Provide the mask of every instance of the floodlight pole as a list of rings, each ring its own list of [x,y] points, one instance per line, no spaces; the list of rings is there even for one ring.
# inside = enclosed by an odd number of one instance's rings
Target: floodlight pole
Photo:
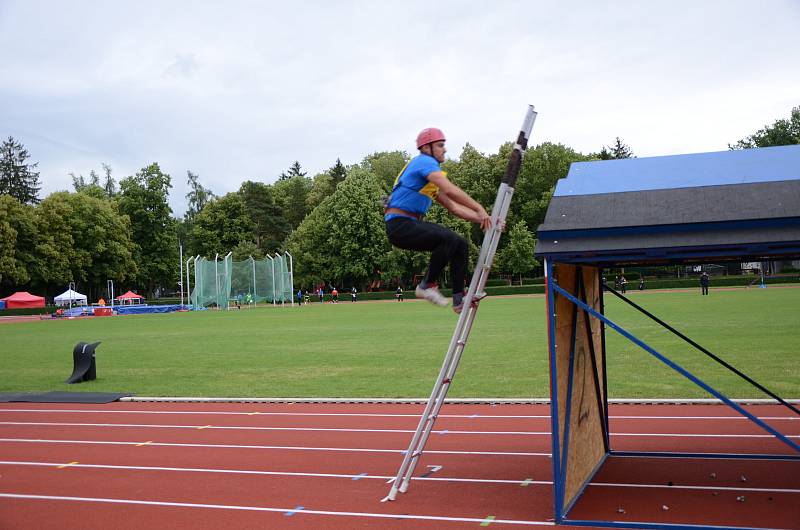
[[[272,264],[271,268],[272,274],[272,280],[273,296],[273,300],[272,302],[274,307],[276,305],[275,300],[275,275],[274,271],[275,265],[274,259],[268,254],[267,253],[266,257],[271,260]]]
[[[228,266],[228,261],[232,254],[232,251],[225,256],[225,266],[226,282],[228,279],[230,274]],[[230,290],[230,282],[228,282],[228,288],[226,294],[225,292],[226,298],[226,310],[230,309],[229,308]]]
[[[285,255],[289,256],[289,278],[291,297],[290,297],[292,308],[294,304],[293,279],[293,259],[291,255],[288,251],[285,251]]]
[[[182,245],[179,241],[179,266],[180,270],[179,274],[180,294],[180,305],[183,305],[184,295],[183,271],[183,262]]]

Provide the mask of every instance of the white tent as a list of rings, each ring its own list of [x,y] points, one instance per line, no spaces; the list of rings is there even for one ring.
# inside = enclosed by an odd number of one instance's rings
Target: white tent
[[[56,305],[62,305],[60,306],[69,305],[87,305],[87,299],[86,295],[81,294],[71,289],[69,289],[61,294],[55,297],[54,301]]]

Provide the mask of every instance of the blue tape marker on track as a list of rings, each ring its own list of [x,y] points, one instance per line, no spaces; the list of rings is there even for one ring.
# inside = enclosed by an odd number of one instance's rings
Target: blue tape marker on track
[[[293,509],[284,513],[284,516],[289,517],[293,516],[296,513],[303,510],[305,506],[300,506],[298,505]]]
[[[360,479],[365,477],[368,476],[368,473],[362,473],[360,474],[355,476],[350,480],[360,480]]]

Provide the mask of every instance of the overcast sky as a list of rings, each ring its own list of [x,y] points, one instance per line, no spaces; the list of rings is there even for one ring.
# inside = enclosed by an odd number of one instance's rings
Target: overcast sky
[[[199,174],[201,183],[219,195],[236,190],[244,179],[272,182],[297,159],[310,176],[329,168],[338,157],[348,165],[375,151],[404,150],[412,154],[416,134],[422,127],[439,126],[448,136],[449,157],[457,158],[467,141],[488,154],[517,135],[527,104],[534,104],[539,114],[530,142],[557,141],[584,153],[595,152],[619,135],[639,157],[721,150],[777,119],[788,118],[792,107],[800,105],[800,1],[541,1],[347,1],[140,1],[116,2],[0,0],[0,136],[19,139],[39,164],[42,195],[72,186],[68,173],[102,172],[101,163],[109,164],[117,181],[156,161],[174,179],[170,203],[178,216],[185,210],[186,170]]]

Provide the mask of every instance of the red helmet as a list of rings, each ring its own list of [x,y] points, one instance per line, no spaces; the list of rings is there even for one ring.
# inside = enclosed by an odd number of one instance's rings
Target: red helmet
[[[426,128],[419,133],[416,140],[416,144],[418,149],[425,145],[435,142],[440,141],[444,141],[445,137],[444,133],[438,128]]]

